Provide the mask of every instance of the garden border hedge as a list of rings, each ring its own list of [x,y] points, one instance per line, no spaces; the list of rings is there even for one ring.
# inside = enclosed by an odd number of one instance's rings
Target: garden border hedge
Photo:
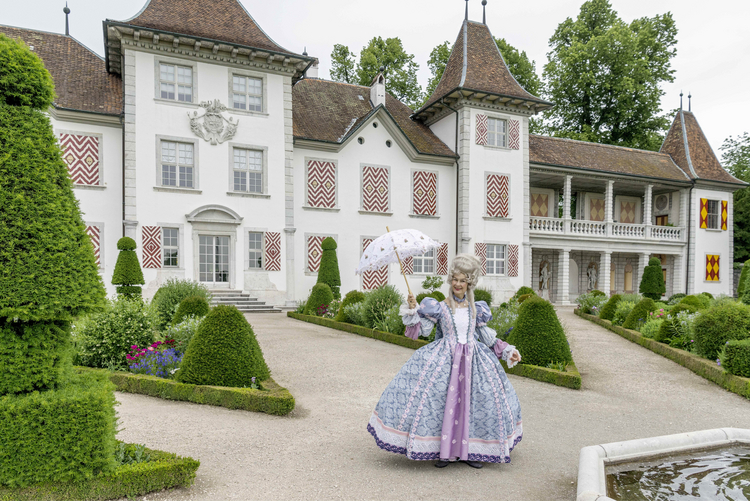
[[[16,489],[4,487],[0,487],[0,501],[100,501],[125,497],[130,498],[170,488],[191,486],[201,462],[189,457],[181,457],[174,454],[158,450],[146,449],[147,453],[151,455],[151,460],[147,462],[119,466],[113,472],[81,482],[56,482]]]
[[[288,317],[307,322],[379,340],[409,348],[417,349],[429,343],[421,339],[413,340],[407,337],[346,323],[339,322],[326,318],[301,314],[293,312],[287,312]],[[581,376],[574,363],[569,364],[564,372],[553,369],[523,364],[518,364],[512,369],[508,369],[506,364],[501,361],[506,372],[512,374],[573,389],[581,389]]]
[[[154,376],[135,374],[119,371],[112,371],[82,367],[75,367],[79,371],[96,371],[107,372],[110,380],[115,384],[117,391],[139,394],[156,397],[168,400],[187,401],[199,404],[211,405],[277,415],[285,415],[291,412],[295,406],[295,399],[286,388],[280,386],[271,378],[261,382],[262,389],[220,387],[216,386],[187,384]]]
[[[750,399],[750,379],[728,373],[714,362],[693,354],[642,336],[639,332],[612,325],[610,321],[599,318],[593,315],[583,313],[575,308],[574,313],[582,318],[593,322],[613,332],[630,341],[638,344],[677,363],[727,390]]]

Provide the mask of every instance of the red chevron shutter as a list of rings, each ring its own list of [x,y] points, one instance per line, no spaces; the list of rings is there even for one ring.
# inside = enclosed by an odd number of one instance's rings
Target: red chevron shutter
[[[487,273],[486,259],[487,253],[487,247],[485,243],[475,243],[475,254],[477,258],[481,261],[482,267],[482,275],[486,275]]]
[[[68,134],[64,133],[60,135],[60,145],[63,152],[62,156],[67,166],[70,177],[74,184],[81,185],[97,186],[101,184],[100,175],[100,149],[99,138],[95,136],[80,134]]]
[[[412,191],[412,213],[420,215],[437,215],[437,173],[426,171],[415,171],[413,174]]]
[[[309,272],[318,272],[322,255],[322,241],[327,237],[321,236],[308,236],[308,242],[307,249],[308,263],[307,267]]]
[[[266,232],[264,236],[264,258],[265,270],[270,271],[281,271],[280,232]]]
[[[160,226],[142,226],[142,254],[143,268],[154,269],[162,268],[162,230]]]
[[[476,144],[481,145],[486,145],[488,138],[488,119],[487,115],[481,114],[476,114]]]
[[[448,275],[448,243],[441,243],[440,247],[437,248],[436,265],[436,275]]]
[[[517,277],[519,272],[519,245],[508,245],[508,263],[507,268],[509,277]]]
[[[413,273],[413,257],[410,256],[405,258],[402,261],[404,274],[408,275],[412,275]]]
[[[494,174],[488,174],[487,179],[486,200],[487,216],[492,217],[509,217],[509,176]]]
[[[364,290],[371,290],[388,283],[388,275],[389,267],[385,266],[379,270],[367,271],[362,274],[362,284]],[[371,238],[362,238],[362,254],[366,250],[367,246],[374,240]]]
[[[333,161],[315,160],[309,160],[307,167],[307,203],[310,207],[323,208],[335,208],[336,204],[336,165]]]
[[[517,120],[508,120],[508,148],[517,150],[520,149],[520,122]]]
[[[389,173],[387,168],[381,167],[364,166],[362,174],[362,192],[363,210],[373,212],[379,212],[384,213],[389,211]]]
[[[94,251],[96,265],[101,268],[101,253],[100,255],[101,230],[99,226],[91,225],[86,225],[86,231],[91,241]]]
[[[707,228],[707,199],[701,197],[700,202],[700,208],[699,212],[700,222],[700,228]]]
[[[721,204],[722,209],[721,210],[721,229],[723,230],[727,230],[728,210],[728,201],[722,201]]]

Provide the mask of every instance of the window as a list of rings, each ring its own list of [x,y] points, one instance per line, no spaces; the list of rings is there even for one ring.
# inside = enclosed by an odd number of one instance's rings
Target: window
[[[487,275],[505,275],[506,271],[506,245],[487,244],[487,256],[486,261],[487,271]]]
[[[242,76],[232,75],[233,107],[237,109],[262,112],[263,83],[262,79]]]
[[[706,224],[707,228],[712,229],[719,229],[719,200],[707,200],[706,208],[707,208]]]
[[[507,147],[507,120],[488,118],[488,133],[487,144],[492,146]]]
[[[262,269],[263,267],[262,259],[263,253],[263,233],[259,232],[249,232],[249,254],[248,267],[251,269]]]
[[[194,188],[194,175],[193,144],[168,141],[161,141],[161,148],[162,178],[162,186],[168,186],[188,188]]]
[[[162,228],[163,234],[162,242],[163,258],[163,267],[179,267],[179,245],[178,241],[179,231],[177,228]]]
[[[435,272],[435,253],[434,249],[433,249],[420,256],[413,256],[413,272],[416,274],[431,274]]]
[[[263,193],[263,152],[259,151],[236,148],[233,151],[233,191],[255,193]]]
[[[190,67],[159,63],[160,75],[160,96],[162,99],[175,100],[182,102],[192,102],[193,74],[193,69]]]

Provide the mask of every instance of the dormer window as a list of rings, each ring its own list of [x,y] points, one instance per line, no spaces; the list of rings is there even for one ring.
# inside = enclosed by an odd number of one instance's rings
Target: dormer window
[[[159,63],[160,83],[160,97],[164,99],[190,103],[193,99],[193,68],[172,64]]]
[[[488,130],[487,145],[502,147],[507,147],[507,121],[502,119],[488,118]]]
[[[243,76],[232,75],[232,92],[233,108],[237,109],[260,112],[263,112],[263,79]]]

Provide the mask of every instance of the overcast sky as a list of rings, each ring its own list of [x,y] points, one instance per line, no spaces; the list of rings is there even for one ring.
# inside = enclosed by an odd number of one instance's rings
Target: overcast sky
[[[719,149],[725,138],[750,130],[750,32],[747,27],[750,16],[750,3],[746,0],[713,0],[709,2],[690,0],[610,0],[622,19],[627,22],[637,18],[672,12],[678,29],[677,55],[672,61],[676,82],[664,85],[663,110],[678,108],[680,89],[684,90],[686,110],[688,92],[693,92],[692,109],[718,157],[722,157]],[[309,54],[320,59],[322,77],[326,78],[330,67],[330,54],[334,43],[346,44],[356,53],[373,37],[400,37],[407,52],[414,53],[420,66],[419,81],[424,88],[430,76],[427,63],[431,49],[444,41],[454,42],[464,16],[465,0],[276,0],[272,1],[240,0],[256,21],[274,41],[291,51],[301,52],[306,47]],[[502,37],[535,61],[539,75],[547,60],[548,40],[560,22],[577,16],[583,0],[530,0],[523,2],[488,0],[487,23],[495,37]],[[124,20],[134,16],[148,0],[69,0],[71,35],[99,54],[103,54],[102,19]],[[63,0],[2,0],[0,24],[60,33],[64,32]],[[481,0],[469,0],[469,19],[482,21]]]

